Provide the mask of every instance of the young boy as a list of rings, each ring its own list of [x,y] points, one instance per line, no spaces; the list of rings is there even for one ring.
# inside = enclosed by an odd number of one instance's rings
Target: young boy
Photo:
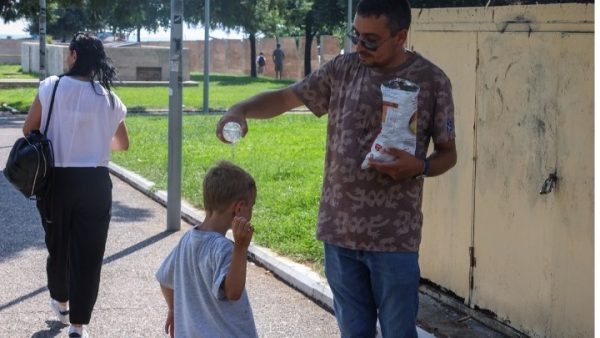
[[[204,206],[206,213],[204,221],[184,234],[179,242],[162,264],[156,274],[169,310],[164,331],[174,337],[258,337],[250,304],[245,290],[247,251],[254,231],[250,222],[257,192],[254,179],[242,169],[228,162],[221,162],[207,172],[203,185]],[[234,244],[224,236],[229,229],[233,230]]]

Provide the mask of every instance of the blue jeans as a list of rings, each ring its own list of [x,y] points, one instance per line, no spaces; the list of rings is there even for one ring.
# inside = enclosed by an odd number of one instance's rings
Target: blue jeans
[[[416,319],[419,301],[418,296],[418,289],[420,277],[420,271],[418,263],[418,253],[402,252],[376,252],[352,250],[330,245],[325,243],[325,272],[333,294],[335,315],[340,329],[342,338],[361,337],[375,337],[377,319],[379,319],[383,337],[417,338]]]

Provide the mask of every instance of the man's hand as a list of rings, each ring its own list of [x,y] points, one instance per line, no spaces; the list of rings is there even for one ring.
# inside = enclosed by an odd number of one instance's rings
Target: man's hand
[[[272,118],[303,104],[299,97],[296,95],[291,87],[287,87],[282,89],[264,92],[256,95],[236,104],[229,109],[217,123],[216,135],[223,143],[230,143],[223,139],[223,127],[228,122],[236,122],[240,124],[242,131],[242,138],[246,135],[248,131],[247,118],[258,119],[267,119]]]
[[[171,338],[174,338],[174,314],[173,309],[169,309],[168,315],[165,324],[165,333],[170,335]]]
[[[380,162],[375,160],[369,159],[369,166],[374,168],[380,172],[388,175],[396,180],[411,178],[423,172],[424,166],[424,161],[415,157],[406,151],[394,148],[384,150],[389,154],[394,156],[396,158],[391,162]]]
[[[237,122],[241,126],[242,134],[242,138],[248,133],[248,128],[245,116],[242,112],[238,112],[230,110],[221,117],[217,124],[216,133],[217,138],[219,138],[222,142],[227,143],[231,143],[224,139],[223,134],[223,128],[227,122]]]
[[[247,219],[243,217],[234,217],[232,224],[232,230],[234,239],[234,243],[236,247],[247,248],[251,241],[254,231],[253,226],[249,223]]]

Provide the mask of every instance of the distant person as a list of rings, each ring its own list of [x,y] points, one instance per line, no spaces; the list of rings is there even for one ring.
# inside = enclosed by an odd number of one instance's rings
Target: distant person
[[[276,45],[276,49],[273,51],[272,58],[274,63],[275,71],[275,78],[278,79],[282,79],[283,64],[285,57],[285,55],[282,49],[281,50],[281,46],[279,43]]]
[[[263,53],[264,52],[260,52],[258,57],[257,58],[256,62],[257,64],[257,70],[258,74],[263,74],[266,64],[266,59]]]
[[[129,145],[128,134],[124,119],[127,109],[118,97],[110,89],[117,72],[105,52],[102,42],[96,37],[87,33],[76,33],[70,43],[67,56],[68,71],[63,77],[51,76],[40,82],[39,91],[29,111],[23,127],[24,135],[35,129],[43,130],[47,120],[53,89],[58,82],[47,137],[52,141],[55,158],[52,189],[37,204],[45,234],[45,241],[48,252],[46,267],[51,309],[63,324],[70,324],[68,338],[89,337],[84,325],[89,324],[98,293],[102,264],[111,216],[112,198],[112,183],[107,166],[111,156],[111,150],[127,150]]]
[[[257,192],[254,179],[242,169],[228,162],[221,162],[207,172],[203,184],[203,197],[206,216],[203,222],[186,232],[177,245],[163,262],[156,274],[168,307],[168,313],[164,331],[174,337],[258,337],[249,300],[245,289],[248,247],[251,241],[254,229],[250,223]],[[233,230],[234,244],[224,236],[229,229]]]

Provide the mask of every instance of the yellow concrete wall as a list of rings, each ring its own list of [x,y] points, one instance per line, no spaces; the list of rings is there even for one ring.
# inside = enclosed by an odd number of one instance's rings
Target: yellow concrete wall
[[[433,281],[451,290],[462,297],[467,297],[469,290],[469,248],[471,241],[474,167],[473,163],[475,135],[473,131],[473,122],[475,118],[475,103],[474,99],[476,74],[475,72],[477,51],[473,33],[469,32],[453,34],[452,39],[440,39],[438,33],[424,32],[412,32],[411,41],[419,41],[417,51],[442,68],[452,81],[455,109],[455,126],[458,137],[456,144],[458,155],[457,166],[451,171],[440,177],[426,179],[423,210],[424,220],[420,262],[424,277]]]
[[[467,305],[489,310],[511,326],[534,337],[592,337],[594,332],[593,218],[594,64],[594,6],[582,4],[447,9],[414,10],[409,46],[442,67],[452,81],[455,101],[459,163],[450,173],[427,181],[424,202],[425,220],[421,250],[422,275],[462,297]],[[555,190],[546,196],[538,194],[542,183],[556,169],[559,179]],[[474,246],[476,265],[473,269],[473,288],[469,284],[469,246]]]

